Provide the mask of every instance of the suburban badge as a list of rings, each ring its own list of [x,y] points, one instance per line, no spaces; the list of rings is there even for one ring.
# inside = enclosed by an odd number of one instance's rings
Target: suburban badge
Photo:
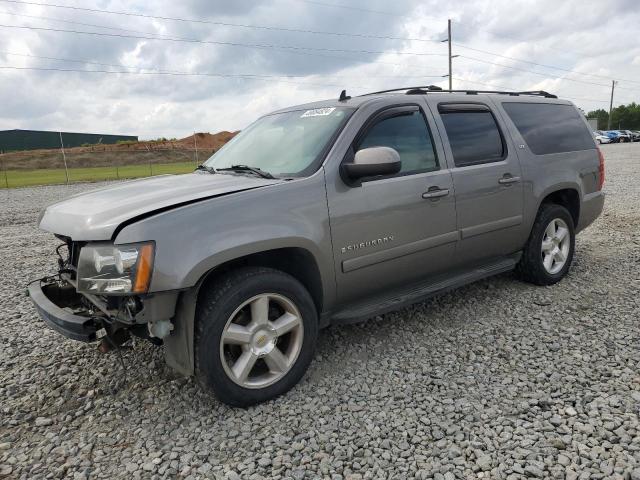
[[[345,253],[370,247],[385,244],[394,241],[394,235],[390,235],[379,238],[358,243],[350,244],[341,248],[341,253]]]

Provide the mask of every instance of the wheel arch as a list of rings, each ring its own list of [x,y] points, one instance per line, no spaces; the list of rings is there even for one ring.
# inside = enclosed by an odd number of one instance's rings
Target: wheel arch
[[[284,247],[259,251],[229,259],[214,266],[201,275],[199,279],[193,287],[181,293],[176,308],[176,313],[173,319],[174,327],[172,334],[165,339],[165,357],[167,364],[182,374],[189,376],[194,373],[195,314],[198,301],[202,292],[222,275],[235,269],[247,266],[259,266],[273,268],[289,274],[298,280],[309,292],[312,298],[320,319],[327,293],[323,286],[321,273],[317,260],[309,250],[298,246]]]
[[[538,206],[538,212],[543,204],[553,203],[565,207],[571,215],[575,227],[577,228],[580,216],[580,193],[575,187],[566,187],[564,188],[560,188],[547,193],[542,199]]]
[[[198,290],[201,291],[222,275],[234,269],[249,266],[271,268],[285,272],[297,279],[309,292],[319,313],[323,310],[324,292],[320,270],[317,261],[310,251],[301,247],[283,247],[253,253],[228,260],[208,270],[198,281]]]

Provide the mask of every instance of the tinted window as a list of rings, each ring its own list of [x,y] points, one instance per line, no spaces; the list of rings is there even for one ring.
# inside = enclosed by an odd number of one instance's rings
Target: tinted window
[[[485,111],[456,112],[440,113],[447,134],[454,159],[455,165],[459,167],[502,160],[504,153],[504,144],[496,122],[491,112]]]
[[[503,103],[503,107],[524,139],[530,149],[534,154],[541,155],[552,153],[559,153],[591,149],[595,148],[594,142],[578,111],[573,106],[556,104],[522,103]]]
[[[358,150],[365,148],[381,146],[394,148],[399,153],[402,162],[401,173],[432,170],[436,169],[438,164],[428,128],[421,112],[417,111],[411,113],[384,119],[373,126],[360,143]]]

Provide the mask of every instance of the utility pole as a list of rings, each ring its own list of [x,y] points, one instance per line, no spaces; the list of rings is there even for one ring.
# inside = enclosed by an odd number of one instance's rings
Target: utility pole
[[[449,90],[452,90],[452,46],[451,42],[452,38],[451,31],[451,19],[448,19],[448,66]]]
[[[449,90],[452,90],[452,59],[457,57],[460,55],[452,55],[452,46],[451,19],[448,19],[448,34],[447,38],[441,41],[443,43],[448,41],[448,75],[443,75],[443,77],[449,77]]]
[[[607,130],[611,130],[612,113],[612,109],[614,93],[615,85],[617,82],[614,80],[612,80],[612,84],[610,102],[609,114],[608,119],[607,126]]]

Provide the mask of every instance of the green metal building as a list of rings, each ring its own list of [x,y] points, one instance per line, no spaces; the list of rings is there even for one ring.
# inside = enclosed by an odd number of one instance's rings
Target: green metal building
[[[0,153],[5,153],[13,151],[61,148],[61,137],[65,148],[77,147],[86,144],[114,144],[120,141],[138,141],[138,136],[96,134],[88,133],[60,132],[25,130],[13,129],[15,130],[8,130],[0,131]]]

